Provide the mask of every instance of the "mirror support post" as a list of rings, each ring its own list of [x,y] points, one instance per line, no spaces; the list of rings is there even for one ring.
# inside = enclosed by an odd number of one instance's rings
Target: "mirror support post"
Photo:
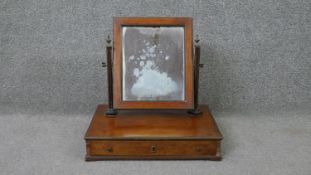
[[[113,108],[113,70],[112,72],[113,67],[113,63],[112,48],[112,39],[111,41],[109,34],[106,41],[107,43],[106,48],[107,64],[103,62],[103,67],[107,67],[107,73],[108,97],[108,108],[106,112],[106,115],[113,116],[117,114],[117,110]]]
[[[200,41],[198,36],[197,34],[195,38],[194,51],[194,61],[193,59],[194,65],[193,63],[194,67],[193,74],[194,80],[193,84],[194,90],[194,108],[188,111],[188,113],[195,115],[198,115],[203,113],[199,110],[198,101],[199,83],[199,70],[202,66],[203,68],[203,64],[200,64],[200,48],[199,41]]]

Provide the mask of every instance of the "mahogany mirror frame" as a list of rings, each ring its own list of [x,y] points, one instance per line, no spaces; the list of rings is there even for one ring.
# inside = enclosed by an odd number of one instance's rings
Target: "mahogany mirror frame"
[[[182,17],[117,17],[113,17],[113,24],[114,40],[113,59],[113,105],[115,109],[193,109],[194,105],[194,94],[193,79],[194,81],[193,72],[193,45],[192,41],[193,29],[193,25],[192,18]],[[175,27],[184,27],[184,74],[185,72],[184,79],[185,97],[183,101],[126,101],[122,100],[122,61],[122,26],[145,27],[159,27],[163,26],[168,27],[168,26]]]

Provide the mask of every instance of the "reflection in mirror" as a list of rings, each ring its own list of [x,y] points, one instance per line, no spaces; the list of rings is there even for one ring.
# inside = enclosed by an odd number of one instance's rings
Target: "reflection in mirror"
[[[185,87],[184,44],[184,27],[140,27],[124,26],[122,29],[122,82],[122,99],[125,101],[183,101],[185,98]]]

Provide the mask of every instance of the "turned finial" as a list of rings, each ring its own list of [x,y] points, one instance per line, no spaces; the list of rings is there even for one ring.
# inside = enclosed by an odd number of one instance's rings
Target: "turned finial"
[[[110,35],[109,34],[106,40],[107,44],[110,45],[111,43]]]
[[[199,37],[199,35],[196,35],[195,38],[194,42],[195,40],[195,44],[198,44],[200,40]]]

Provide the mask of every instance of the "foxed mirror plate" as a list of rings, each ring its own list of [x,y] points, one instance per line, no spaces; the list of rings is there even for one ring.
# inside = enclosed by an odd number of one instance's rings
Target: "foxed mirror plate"
[[[122,101],[185,101],[185,72],[184,39],[184,26],[165,26],[151,27],[129,26],[121,26],[122,38]]]

